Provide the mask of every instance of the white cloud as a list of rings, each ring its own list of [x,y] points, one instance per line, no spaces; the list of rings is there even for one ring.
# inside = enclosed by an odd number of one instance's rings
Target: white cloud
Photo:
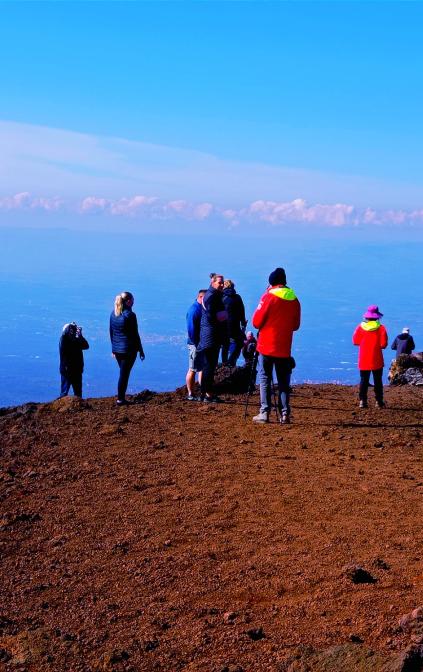
[[[257,200],[242,208],[223,208],[208,202],[197,203],[182,199],[166,201],[155,196],[145,195],[137,195],[115,199],[109,199],[93,196],[86,196],[82,200],[72,201],[57,197],[36,197],[27,192],[21,192],[14,195],[0,198],[0,212],[22,212],[39,211],[47,213],[63,212],[77,214],[83,219],[93,215],[100,215],[105,218],[130,220],[141,225],[145,222],[159,221],[200,223],[208,220],[221,223],[230,228],[237,226],[255,226],[260,223],[273,227],[281,227],[296,224],[318,227],[322,226],[338,228],[364,226],[423,226],[423,210],[378,210],[371,208],[358,208],[350,204],[339,203],[333,204],[308,204],[303,198],[285,202]]]
[[[27,192],[21,192],[9,197],[0,198],[0,209],[12,211],[15,210],[42,210],[50,212],[57,212],[65,207],[65,201],[58,197],[47,198],[45,197],[33,197]]]

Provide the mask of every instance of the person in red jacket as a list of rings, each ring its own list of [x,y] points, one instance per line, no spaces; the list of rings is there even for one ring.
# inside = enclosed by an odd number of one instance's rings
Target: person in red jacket
[[[386,348],[388,343],[388,336],[385,327],[380,323],[380,319],[383,315],[375,304],[368,307],[362,323],[355,329],[353,336],[353,344],[359,346],[359,350],[358,367],[360,371],[359,404],[360,408],[368,408],[367,397],[370,378],[370,374],[373,373],[374,389],[376,400],[376,407],[383,408],[385,405],[383,397],[383,386],[382,379],[384,362],[382,350]]]
[[[271,399],[273,372],[275,367],[279,390],[278,403],[280,414],[280,423],[285,424],[290,423],[290,408],[289,399],[291,374],[294,362],[291,356],[291,351],[293,332],[299,329],[301,316],[301,309],[300,304],[293,290],[286,286],[286,276],[284,268],[277,268],[269,275],[269,287],[261,298],[252,320],[254,327],[259,330],[257,345],[257,350],[259,354],[260,408],[259,414],[252,419],[257,423],[268,423],[271,406]]]

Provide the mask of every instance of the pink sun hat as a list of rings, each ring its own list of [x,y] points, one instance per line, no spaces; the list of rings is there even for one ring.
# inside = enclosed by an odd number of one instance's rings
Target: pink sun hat
[[[364,315],[364,319],[369,319],[376,320],[383,316],[383,315],[379,310],[379,309],[377,305],[370,305],[367,309]]]

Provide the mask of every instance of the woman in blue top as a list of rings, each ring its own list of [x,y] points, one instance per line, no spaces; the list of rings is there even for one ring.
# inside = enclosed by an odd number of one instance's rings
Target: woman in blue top
[[[141,361],[145,359],[143,348],[138,330],[137,319],[135,314],[132,310],[134,299],[133,295],[129,292],[123,292],[115,297],[114,311],[110,315],[110,336],[112,347],[112,353],[118,364],[120,371],[118,383],[118,394],[117,405],[124,405],[128,403],[125,398],[128,383],[131,370],[136,360],[137,353],[139,353]]]

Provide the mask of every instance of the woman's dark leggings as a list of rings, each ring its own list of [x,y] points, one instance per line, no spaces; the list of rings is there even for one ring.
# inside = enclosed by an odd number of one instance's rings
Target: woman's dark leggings
[[[115,353],[115,357],[117,362],[120,369],[120,373],[118,383],[118,401],[124,401],[128,384],[130,373],[136,359],[137,353]]]
[[[360,370],[360,380],[359,399],[362,401],[367,402],[367,396],[370,379],[370,374],[373,373],[374,387],[374,391],[376,399],[379,403],[383,403],[383,384],[382,382],[383,368],[371,371],[369,370]]]
[[[205,395],[206,393],[211,395],[213,392],[214,374],[217,366],[220,347],[212,347],[201,351],[202,370],[201,387],[201,394]]]

